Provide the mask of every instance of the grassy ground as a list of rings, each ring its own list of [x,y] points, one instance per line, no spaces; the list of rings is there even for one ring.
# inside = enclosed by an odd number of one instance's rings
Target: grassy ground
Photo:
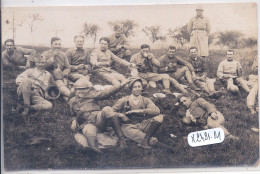
[[[210,99],[206,99],[216,105],[219,111],[222,112],[226,119],[226,128],[233,134],[241,138],[240,142],[229,142],[198,147],[190,147],[183,138],[191,132],[200,130],[200,128],[190,126],[190,127],[180,124],[180,118],[176,113],[170,109],[175,100],[167,96],[165,100],[154,99],[151,94],[157,91],[156,89],[149,89],[148,94],[160,108],[162,113],[167,115],[164,122],[155,136],[162,142],[172,145],[174,152],[168,152],[163,149],[157,148],[149,150],[145,150],[139,147],[133,141],[128,141],[129,148],[124,151],[117,151],[116,148],[107,149],[104,154],[95,154],[94,152],[81,148],[74,140],[74,133],[70,129],[69,111],[68,107],[61,98],[53,102],[54,108],[49,112],[31,113],[26,120],[20,115],[12,112],[12,107],[16,105],[17,100],[15,78],[21,72],[18,70],[3,71],[3,109],[4,131],[4,166],[6,170],[45,169],[103,169],[126,168],[168,168],[191,167],[249,166],[254,165],[259,157],[259,135],[249,129],[253,126],[258,128],[258,117],[251,117],[245,103],[246,94],[243,94],[243,100],[237,97],[229,94],[218,100]],[[208,71],[209,75],[214,78],[218,63],[225,58],[225,51],[221,50],[210,51],[208,62],[209,67]],[[249,73],[249,68],[252,64],[253,58],[257,55],[257,51],[247,50],[236,53],[243,62],[243,66],[246,71],[247,76]],[[49,137],[53,141],[34,145],[28,145],[27,140],[33,136]],[[103,105],[113,105],[117,99],[124,95],[129,94],[128,90],[119,93],[103,102]],[[165,50],[152,50],[157,57],[165,52]],[[178,54],[187,58],[187,51],[179,50]],[[37,48],[38,53],[48,48]],[[171,138],[170,134],[176,135],[176,138]]]

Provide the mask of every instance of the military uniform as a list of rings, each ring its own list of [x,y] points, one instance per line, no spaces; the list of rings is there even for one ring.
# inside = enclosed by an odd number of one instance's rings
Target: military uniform
[[[25,70],[25,67],[28,68],[31,66],[30,63],[35,55],[36,55],[36,51],[32,49],[28,49],[16,46],[14,49],[14,51],[12,55],[8,54],[7,50],[4,50],[2,53],[2,62],[4,67],[9,67],[9,68],[17,66],[24,66],[24,68]],[[27,55],[29,55],[29,57],[27,58],[24,57]]]
[[[92,66],[93,72],[100,76],[103,79],[114,85],[116,85],[119,81],[123,82],[121,81],[125,80],[125,76],[111,69],[111,63],[114,62],[118,64],[123,66],[128,67],[130,66],[130,63],[122,59],[121,59],[112,53],[110,50],[102,51],[101,51],[100,48],[93,50],[90,57],[90,62]],[[100,63],[104,64],[100,66],[95,66]],[[115,82],[116,79],[116,84]]]
[[[50,83],[51,78],[51,74],[47,71],[46,70],[42,71],[39,71],[38,68],[30,68],[25,71],[19,75],[16,79],[16,83],[18,86],[17,92],[19,97],[22,97],[24,101],[24,105],[27,107],[31,107],[32,109],[39,110],[47,110],[52,108],[52,103],[44,99],[44,94]]]
[[[217,74],[218,78],[226,82],[227,82],[227,89],[230,91],[239,91],[238,87],[235,84],[234,86],[234,81],[239,84],[242,88],[248,92],[250,91],[245,80],[241,77],[238,77],[238,71],[242,70],[242,68],[239,62],[235,60],[228,61],[227,59],[226,59],[221,62],[220,63],[218,67]]]
[[[174,87],[175,87],[181,91],[182,92],[187,93],[187,92],[175,79],[171,78],[170,77],[168,74],[159,74],[155,72],[157,72],[157,68],[160,67],[160,62],[155,58],[153,54],[149,54],[150,57],[151,55],[151,60],[146,59],[148,58],[143,57],[141,53],[134,54],[131,58],[130,62],[136,64],[136,65],[138,69],[138,74],[141,78],[146,80],[147,81],[155,81],[153,82],[161,81],[162,79],[165,89],[169,89],[170,87],[170,83],[172,83]]]
[[[52,49],[48,51],[45,51],[42,55],[47,58],[46,65],[46,70],[50,71],[53,75],[55,82],[61,94],[62,94],[67,97],[69,97],[71,92],[70,91],[65,84],[63,80],[65,74],[67,75],[71,72],[69,63],[66,54],[60,51],[58,55],[56,56],[54,56],[54,52]],[[52,60],[53,58],[53,62]]]
[[[123,132],[126,137],[130,139],[139,143],[143,140],[152,123],[157,122],[161,124],[163,121],[163,115],[160,115],[160,111],[158,107],[151,101],[151,99],[141,96],[139,96],[139,101],[138,103],[134,103],[132,99],[132,95],[121,98],[121,99],[118,100],[114,106],[112,107],[115,112],[125,113],[126,111],[125,109],[127,108],[127,111],[135,110],[137,110],[141,109],[143,112],[143,114],[138,114],[126,115],[130,118],[131,122],[130,124],[123,124],[121,127]],[[149,119],[144,119],[144,115],[145,116],[153,117]]]
[[[129,45],[127,39],[124,35],[125,34],[120,34],[120,36],[118,37],[114,36],[116,35],[114,34],[109,37],[109,44],[108,48],[111,52],[119,57],[124,59],[128,61],[130,60],[131,54],[130,46]],[[118,46],[121,45],[123,46],[123,48],[117,49],[117,45]]]
[[[68,59],[71,69],[71,73],[69,74],[68,79],[74,82],[81,78],[87,78],[89,81],[89,74],[90,68],[91,70],[89,63],[90,65],[89,58],[90,60],[90,55],[88,50],[87,49],[79,48],[71,48],[66,51],[66,55]],[[80,64],[84,64],[85,66],[81,69],[78,68],[78,64],[79,66]]]
[[[200,57],[192,58],[190,56],[189,61],[193,67],[195,72],[196,76],[201,77],[202,77],[202,79],[194,80],[195,84],[199,85],[199,87],[203,89],[206,93],[211,94],[214,92],[216,92],[214,86],[214,82],[215,80],[207,78],[206,79],[207,71],[207,65],[204,58]]]
[[[210,27],[209,20],[206,18],[202,16],[201,17],[195,16],[197,17],[193,17],[189,22],[187,26],[187,30],[190,35],[190,42],[191,46],[193,46],[197,47],[198,51],[198,56],[207,56],[209,55],[208,46],[208,36],[210,32]]]

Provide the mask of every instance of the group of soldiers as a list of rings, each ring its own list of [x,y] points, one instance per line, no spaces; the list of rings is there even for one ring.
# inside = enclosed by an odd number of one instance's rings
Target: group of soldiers
[[[4,68],[16,67],[24,71],[16,79],[18,99],[17,111],[26,117],[32,110],[52,110],[52,103],[48,100],[47,93],[50,86],[55,85],[70,108],[71,122],[71,129],[77,132],[75,136],[76,141],[84,147],[88,147],[97,152],[102,154],[102,148],[113,146],[123,149],[127,147],[126,138],[138,142],[138,146],[149,149],[157,145],[162,145],[154,136],[159,127],[163,124],[164,116],[150,98],[142,96],[142,92],[148,88],[156,88],[158,83],[162,83],[164,88],[162,92],[174,97],[172,89],[176,90],[182,94],[177,96],[179,103],[186,108],[186,112],[181,121],[185,124],[194,124],[204,129],[220,127],[224,130],[226,139],[239,140],[239,138],[230,134],[224,126],[225,120],[223,115],[217,110],[215,106],[204,99],[206,97],[218,98],[223,95],[223,91],[216,91],[214,85],[216,79],[212,79],[207,76],[207,71],[206,57],[198,56],[198,48],[193,46],[189,50],[189,56],[187,60],[176,55],[176,46],[169,46],[166,54],[158,58],[151,53],[150,46],[143,43],[139,52],[133,55],[127,40],[119,26],[115,26],[113,35],[109,37],[101,37],[99,41],[99,47],[90,52],[83,48],[85,38],[79,34],[74,37],[75,48],[68,49],[65,53],[61,51],[61,39],[57,37],[51,38],[51,49],[37,55],[35,50],[15,46],[14,40],[10,39],[5,41],[6,50],[2,52],[2,63]],[[217,72],[217,78],[227,85],[227,91],[241,95],[238,85],[248,93],[247,105],[253,115],[258,111],[255,106],[258,90],[257,63],[254,63],[254,74],[250,75],[248,82],[242,78],[242,68],[239,62],[234,59],[234,50],[227,50],[226,59],[219,64]],[[112,106],[101,107],[99,102],[118,92],[124,88],[130,89],[131,94],[120,99]],[[98,89],[94,84],[93,80],[99,78],[111,85]],[[124,67],[127,74],[121,74],[113,67]],[[190,91],[197,95],[197,99],[193,101]],[[202,91],[203,95],[199,95],[197,91]],[[187,85],[191,89],[187,91]],[[143,118],[149,115],[149,119]]]

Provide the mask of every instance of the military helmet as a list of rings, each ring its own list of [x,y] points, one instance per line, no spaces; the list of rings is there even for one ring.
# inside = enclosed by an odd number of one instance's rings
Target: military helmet
[[[93,84],[89,81],[86,79],[82,78],[78,80],[74,83],[74,88],[77,89],[82,89],[86,88],[93,87]]]

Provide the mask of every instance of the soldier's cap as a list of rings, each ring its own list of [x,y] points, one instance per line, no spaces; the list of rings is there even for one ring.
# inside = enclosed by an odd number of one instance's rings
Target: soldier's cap
[[[138,81],[141,82],[141,83],[143,87],[143,80],[141,78],[137,78],[133,79],[129,84],[129,88],[131,92],[134,84],[134,83]]]
[[[196,9],[196,11],[203,11],[203,7],[201,6],[197,6]]]
[[[114,27],[114,31],[121,30],[121,27],[119,25],[115,25]]]
[[[74,83],[74,88],[77,89],[82,89],[89,88],[93,87],[93,84],[91,82],[84,78],[82,78],[78,80]]]

